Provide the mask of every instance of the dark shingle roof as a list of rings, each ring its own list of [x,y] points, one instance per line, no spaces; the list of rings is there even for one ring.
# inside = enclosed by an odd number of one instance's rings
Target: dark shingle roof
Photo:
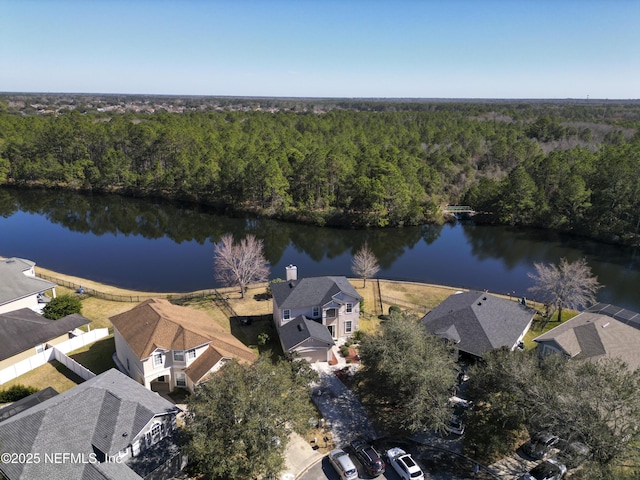
[[[4,452],[27,453],[37,453],[41,456],[61,452],[72,453],[76,455],[84,454],[86,458],[98,451],[106,455],[113,455],[126,447],[155,416],[179,411],[173,404],[116,370],[112,369],[104,373],[0,423],[0,440]],[[67,462],[53,466],[44,462],[37,464],[0,464],[0,469],[10,480],[19,479],[44,478],[51,480],[140,479],[126,464],[87,464]]]
[[[311,339],[317,340],[324,343],[329,347],[333,346],[335,343],[327,327],[316,321],[309,319],[303,315],[301,315],[283,325],[279,330],[279,335],[285,351],[289,351],[299,345],[306,340]]]
[[[2,258],[0,261],[0,305],[6,304],[21,298],[27,297],[54,288],[57,284],[38,278],[25,275],[23,272],[33,267],[35,263],[24,259],[16,258]]]
[[[346,277],[325,276],[323,277],[310,277],[288,282],[275,283],[271,285],[274,300],[280,308],[292,309],[326,305],[334,299],[341,301],[338,297],[341,292],[354,298],[359,301],[363,298],[361,297],[347,279]]]
[[[475,291],[453,294],[446,299],[427,315],[422,320],[428,332],[454,341],[458,338],[457,349],[480,357],[485,351],[506,346],[512,348],[530,323],[534,315],[535,311],[516,302],[496,297],[485,292]]]
[[[74,314],[55,320],[48,319],[26,308],[10,312],[0,314],[0,344],[2,348],[0,352],[0,360],[3,360],[60,336],[92,321],[78,314]]]

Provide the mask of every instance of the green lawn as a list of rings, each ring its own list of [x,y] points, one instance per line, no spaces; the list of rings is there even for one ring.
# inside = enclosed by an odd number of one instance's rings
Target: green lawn
[[[70,353],[67,355],[97,375],[110,369],[116,367],[111,357],[115,352],[115,346],[114,337],[110,336]]]
[[[536,348],[537,344],[532,340],[535,338],[558,326],[578,314],[579,312],[571,310],[563,310],[562,321],[560,324],[557,320],[557,314],[554,315],[544,328],[542,328],[543,320],[541,316],[537,315],[534,319],[532,326],[523,339],[525,347],[525,350]]]

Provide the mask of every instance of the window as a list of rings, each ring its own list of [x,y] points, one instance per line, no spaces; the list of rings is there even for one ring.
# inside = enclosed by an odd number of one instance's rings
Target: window
[[[330,308],[326,310],[326,318],[335,318],[336,316],[336,308]]]
[[[352,321],[346,321],[345,324],[345,333],[351,333],[352,331]]]
[[[186,375],[182,372],[177,372],[175,376],[176,380],[176,386],[181,387],[186,387]]]
[[[145,434],[147,446],[150,446],[156,443],[163,438],[165,429],[164,424],[157,422],[155,422],[150,431]]]
[[[196,358],[196,351],[195,349],[191,349],[187,351],[187,360],[192,360]]]
[[[346,306],[346,313],[352,313],[353,311],[353,304],[351,303],[347,303]]]
[[[184,351],[182,350],[174,350],[173,353],[173,360],[177,362],[184,362]]]
[[[316,306],[312,307],[312,317],[315,318],[319,317],[320,315],[320,308],[319,306]]]
[[[153,355],[153,366],[156,367],[161,366],[163,363],[163,354],[161,353],[157,353]]]
[[[291,318],[291,313],[290,309],[284,309],[283,312],[283,320],[290,320]]]

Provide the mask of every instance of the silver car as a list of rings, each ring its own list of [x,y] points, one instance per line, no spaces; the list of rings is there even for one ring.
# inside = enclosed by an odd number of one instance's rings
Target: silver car
[[[329,454],[329,459],[334,468],[339,475],[341,479],[348,480],[354,480],[358,479],[358,473],[355,465],[347,453],[341,449],[334,449]]]

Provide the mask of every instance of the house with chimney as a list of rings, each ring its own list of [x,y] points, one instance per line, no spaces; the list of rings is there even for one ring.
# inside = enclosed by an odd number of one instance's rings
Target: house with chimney
[[[298,279],[297,266],[289,265],[286,269],[286,282],[272,283],[271,287],[273,298],[273,318],[283,351],[298,356],[311,362],[326,362],[332,359],[331,349],[335,344],[351,336],[358,329],[361,297],[345,276],[333,276],[311,277]]]

